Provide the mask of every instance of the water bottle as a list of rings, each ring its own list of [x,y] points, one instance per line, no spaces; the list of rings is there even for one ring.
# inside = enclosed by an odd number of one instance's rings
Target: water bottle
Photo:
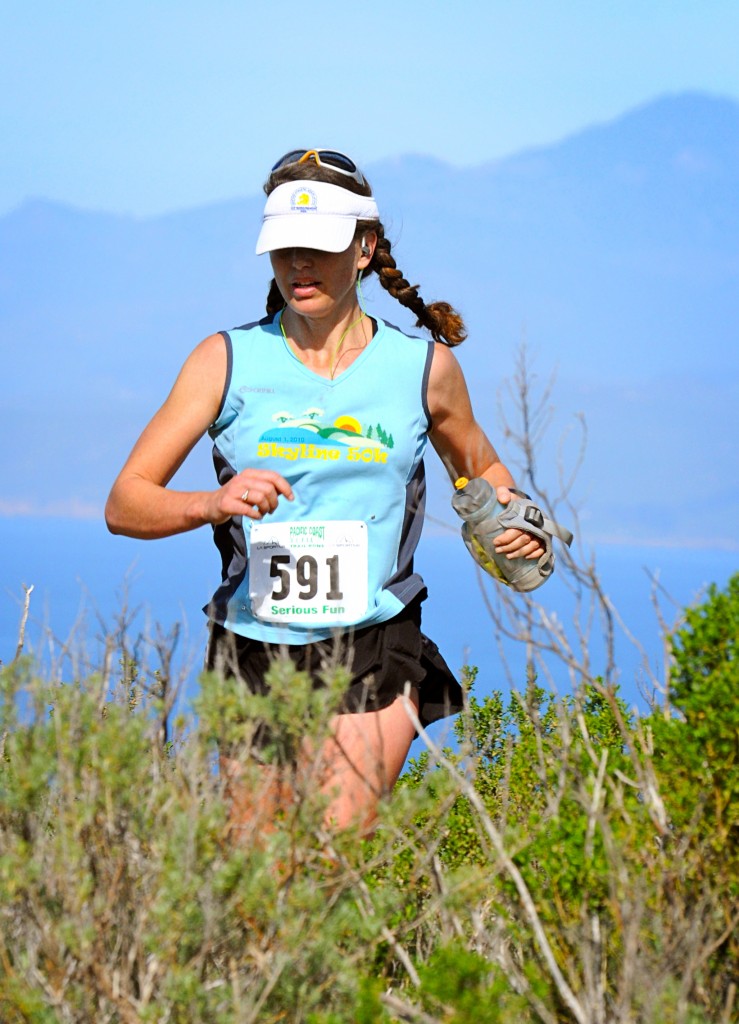
[[[514,497],[505,505],[499,502],[494,488],[483,478],[468,479],[463,477],[455,482],[456,491],[452,498],[452,507],[463,520],[462,537],[473,558],[488,573],[500,582],[522,592],[533,590],[542,585],[554,570],[554,560],[551,538],[556,535],[569,544],[572,538],[570,533],[545,518],[541,510],[525,495],[511,488]],[[510,559],[504,554],[496,552],[494,539],[510,527],[523,530],[539,538],[546,548],[537,561],[520,557]]]

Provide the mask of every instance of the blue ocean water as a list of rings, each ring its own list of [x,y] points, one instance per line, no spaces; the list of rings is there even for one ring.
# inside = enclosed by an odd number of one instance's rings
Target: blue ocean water
[[[0,518],[0,660],[7,662],[15,653],[25,585],[34,585],[26,637],[28,647],[50,658],[73,633],[95,647],[106,632],[113,630],[124,601],[130,610],[137,609],[136,626],[152,631],[157,622],[165,631],[180,623],[179,662],[187,676],[185,699],[194,694],[206,639],[205,618],[201,610],[218,583],[218,558],[208,529],[148,543],[109,535],[102,521],[32,518]],[[430,530],[421,543],[416,566],[426,580],[431,595],[424,606],[424,631],[436,641],[452,668],[458,670],[465,662],[479,667],[477,693],[523,685],[525,652],[522,644],[498,640],[485,602],[495,597],[496,583],[479,575],[457,532]],[[661,586],[675,602],[675,607],[663,595],[662,606],[667,621],[673,620],[677,608],[694,601],[711,581],[722,587],[739,566],[736,553],[713,550],[604,545],[595,552],[603,588],[659,675],[664,651],[658,623],[652,604],[650,574],[658,574]],[[617,629],[616,652],[623,695],[631,703],[644,705],[642,657]],[[572,600],[563,580],[557,574],[536,594],[544,610],[565,623],[572,614]],[[596,673],[605,662],[600,625],[596,619],[588,646]],[[559,689],[568,687],[568,676],[554,664],[553,679]]]

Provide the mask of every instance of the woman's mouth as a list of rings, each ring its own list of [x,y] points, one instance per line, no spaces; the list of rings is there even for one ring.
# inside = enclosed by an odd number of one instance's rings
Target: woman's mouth
[[[306,279],[305,280],[293,281],[292,284],[293,294],[297,297],[306,297],[313,294],[319,286],[319,281]]]

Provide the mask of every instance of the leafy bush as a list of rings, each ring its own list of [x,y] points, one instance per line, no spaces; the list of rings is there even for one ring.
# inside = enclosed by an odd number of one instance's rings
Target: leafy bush
[[[712,585],[704,602],[686,611],[685,622],[671,637],[672,660],[669,695],[672,711],[653,715],[656,772],[669,797],[672,859],[681,861],[682,869],[674,884],[682,887],[682,898],[706,909],[706,927],[715,935],[700,969],[704,984],[729,991],[739,972],[739,940],[737,936],[739,893],[739,701],[739,574],[732,576],[723,592]],[[723,892],[723,899],[714,901],[713,893]]]
[[[712,586],[705,601],[700,606],[687,610],[685,624],[673,634],[671,645],[674,663],[671,673],[670,701],[678,715],[663,719],[658,728],[662,748],[660,760],[666,776],[679,781],[677,797],[682,797],[682,821],[691,818],[696,803],[704,804],[702,813],[706,839],[711,839],[723,858],[729,857],[731,869],[737,869],[739,810],[739,604],[739,574],[734,574],[723,592]],[[675,799],[675,815],[679,810]]]
[[[288,1021],[327,1024],[402,1021],[505,1024],[727,1022],[731,1019],[736,971],[736,659],[739,577],[722,593],[714,589],[673,637],[672,715],[660,709],[641,721],[628,713],[613,687],[591,677],[575,695],[557,699],[530,678],[523,694],[474,697],[474,672],[468,673],[469,706],[456,724],[456,746],[439,750],[429,738],[383,810],[376,837],[364,841],[350,831],[329,835],[308,775],[293,777],[295,801],[270,834],[231,840],[212,737],[243,743],[252,719],[272,715],[272,761],[289,771],[297,737],[307,730],[319,739],[343,678],[316,695],[287,664],[274,667],[281,700],[266,703],[213,676],[206,676],[195,722],[174,721],[174,739],[163,739],[164,690],[122,651],[118,678],[103,670],[66,685],[49,682],[23,657],[2,669],[0,726],[0,1020],[8,1023],[171,1022],[219,1024]],[[244,754],[251,785],[260,786],[263,771]]]

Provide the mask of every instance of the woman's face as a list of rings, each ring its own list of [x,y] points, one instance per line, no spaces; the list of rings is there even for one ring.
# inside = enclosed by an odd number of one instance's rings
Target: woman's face
[[[313,249],[294,248],[273,250],[270,255],[274,276],[279,289],[290,309],[302,316],[318,319],[326,317],[338,319],[352,310],[357,304],[355,287],[358,272],[369,264],[371,257],[362,255],[360,241],[355,239],[346,250],[337,254]],[[374,248],[374,239],[369,232],[366,239],[372,252]]]

